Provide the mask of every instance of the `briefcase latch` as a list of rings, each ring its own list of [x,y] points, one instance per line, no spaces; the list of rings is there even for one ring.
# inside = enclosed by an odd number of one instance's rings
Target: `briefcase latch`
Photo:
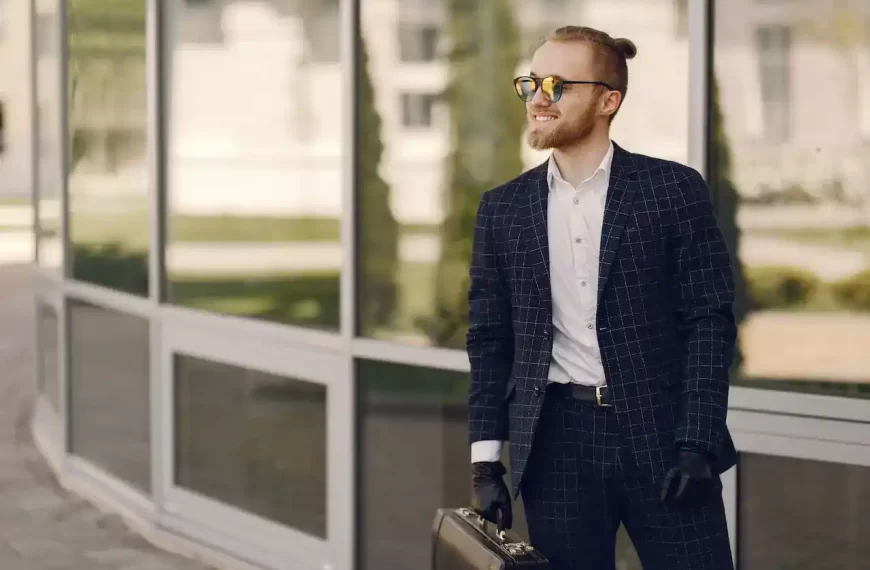
[[[523,541],[524,542],[510,543],[504,543],[503,545],[510,555],[514,556],[529,553],[535,549],[529,544]]]
[[[504,548],[507,550],[510,555],[514,556],[527,553],[534,551],[534,547],[526,541],[514,542],[506,542],[506,534],[504,530],[499,530],[496,535]],[[472,510],[467,508],[460,508],[459,510],[462,515],[466,517],[476,519],[479,526],[483,531],[486,520]]]

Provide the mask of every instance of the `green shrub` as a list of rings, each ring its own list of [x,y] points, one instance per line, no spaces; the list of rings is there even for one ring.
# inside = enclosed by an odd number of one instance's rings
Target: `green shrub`
[[[834,297],[846,307],[853,310],[859,310],[863,311],[870,310],[870,268],[848,278],[844,279],[833,286]]]
[[[782,266],[766,266],[764,267],[748,267],[747,272],[751,304],[754,309],[790,308],[805,305],[821,286],[821,280],[812,273],[796,267]]]
[[[328,330],[337,330],[340,316],[340,281],[338,273],[328,272],[321,274],[277,274],[273,276],[209,278],[188,275],[170,276],[169,287],[169,299],[171,303],[211,312],[249,317],[275,322]]]
[[[149,284],[148,252],[133,251],[126,248],[120,243],[115,242],[104,244],[77,244],[73,246],[72,255],[72,266],[74,279],[91,283],[137,295],[148,296]]]

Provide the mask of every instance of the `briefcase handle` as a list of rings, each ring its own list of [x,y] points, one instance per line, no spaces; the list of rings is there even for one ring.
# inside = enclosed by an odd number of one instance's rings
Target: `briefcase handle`
[[[465,516],[476,519],[478,525],[485,534],[486,530],[485,526],[487,521],[480,515],[472,509],[463,508],[459,511]],[[497,512],[497,520],[496,524],[497,528],[496,536],[502,543],[506,542],[506,531],[504,527],[503,515],[500,508]]]
[[[501,511],[499,510],[499,516],[497,516],[497,522],[498,530],[496,536],[502,546],[510,555],[515,556],[522,554],[528,554],[536,549],[529,543],[524,541],[512,542],[508,541],[501,516]],[[491,536],[485,529],[486,520],[473,510],[468,508],[459,508],[459,511],[464,517],[476,519],[482,533]]]

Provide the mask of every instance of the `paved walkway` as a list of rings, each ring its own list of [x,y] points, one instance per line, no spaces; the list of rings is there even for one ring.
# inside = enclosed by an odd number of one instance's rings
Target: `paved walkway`
[[[206,570],[206,566],[159,550],[127,528],[118,516],[104,514],[61,488],[33,444],[30,432],[30,417],[33,399],[32,346],[34,318],[30,296],[26,288],[28,277],[27,268],[0,264],[0,570]]]

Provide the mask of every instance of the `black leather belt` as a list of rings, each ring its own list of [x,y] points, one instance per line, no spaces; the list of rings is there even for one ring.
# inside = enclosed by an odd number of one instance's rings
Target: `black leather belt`
[[[547,387],[547,391],[559,397],[591,402],[600,407],[612,407],[613,404],[611,392],[608,386],[587,386],[574,383],[563,384],[555,382],[551,382]]]

